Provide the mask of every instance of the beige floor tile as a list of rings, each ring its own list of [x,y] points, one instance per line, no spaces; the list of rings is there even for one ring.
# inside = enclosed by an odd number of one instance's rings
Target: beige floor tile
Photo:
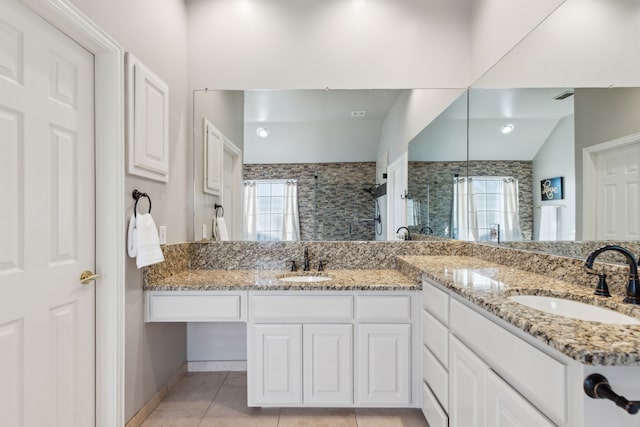
[[[356,409],[357,427],[428,427],[428,423],[419,409],[393,409],[371,408],[365,409]]]
[[[250,408],[239,405],[230,405],[214,402],[205,415],[198,427],[277,427],[280,410],[277,408]]]
[[[160,409],[200,409],[204,413],[215,397],[228,376],[228,372],[208,372],[204,373],[189,373],[179,382],[168,396],[162,401],[158,407]]]
[[[280,419],[277,427],[357,427],[355,413],[353,409],[328,408],[282,408],[280,414]]]
[[[156,408],[140,427],[197,427],[199,424],[201,419],[204,414],[205,410],[187,409],[162,409]]]

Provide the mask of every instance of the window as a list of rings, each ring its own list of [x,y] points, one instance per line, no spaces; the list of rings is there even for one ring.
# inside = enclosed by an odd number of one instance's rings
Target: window
[[[300,240],[299,213],[297,195],[297,180],[264,180],[254,181],[246,180],[244,184],[243,211],[243,240],[278,241],[284,240],[289,241]]]
[[[286,180],[265,180],[263,181],[256,181],[256,196],[257,200],[256,207],[256,239],[259,241],[277,241],[282,240],[284,223],[285,189]]]
[[[455,177],[454,182],[454,207],[452,215],[454,226],[454,238],[476,241],[505,240],[521,240],[518,215],[518,180],[510,177],[479,177],[461,178]]]

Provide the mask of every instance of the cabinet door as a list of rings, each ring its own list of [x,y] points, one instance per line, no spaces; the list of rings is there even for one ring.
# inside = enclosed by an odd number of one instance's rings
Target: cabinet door
[[[486,400],[487,398],[487,425],[498,427],[550,427],[554,425],[542,415],[524,398],[492,371],[489,371],[487,377]]]
[[[302,325],[254,325],[255,351],[255,371],[253,376],[256,404],[302,404]]]
[[[223,165],[224,137],[220,131],[208,120],[204,119],[204,181],[203,192],[220,197],[222,187],[223,169]]]
[[[379,404],[386,405],[411,403],[411,380],[410,376],[411,356],[411,329],[409,324],[359,324],[358,329],[358,404]]]
[[[463,344],[452,335],[449,340],[450,344],[449,355],[450,359],[449,366],[449,415],[450,427],[482,427],[486,426],[485,411],[485,395],[486,382],[488,366]]]
[[[303,398],[304,404],[353,404],[352,367],[352,330],[353,326],[349,324],[337,325],[310,324],[303,326]]]

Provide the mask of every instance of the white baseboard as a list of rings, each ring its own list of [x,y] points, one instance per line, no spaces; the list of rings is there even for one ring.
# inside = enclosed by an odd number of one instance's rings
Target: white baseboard
[[[188,372],[207,372],[230,371],[247,371],[247,361],[190,361],[186,363]]]
[[[139,427],[149,416],[181,379],[184,377],[188,370],[186,362],[175,373],[151,398],[127,423],[125,427]]]

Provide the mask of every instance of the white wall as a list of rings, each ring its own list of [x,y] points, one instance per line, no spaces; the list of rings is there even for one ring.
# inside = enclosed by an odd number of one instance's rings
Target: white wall
[[[575,223],[576,211],[575,195],[576,185],[574,161],[574,142],[575,138],[574,131],[574,117],[571,115],[560,120],[541,148],[533,159],[534,231],[533,237],[536,241],[540,227],[540,216],[541,210],[537,207],[550,204],[555,205],[560,204],[564,206],[557,209],[558,221],[558,240],[574,240],[576,233]],[[541,180],[559,176],[564,177],[563,189],[564,199],[551,202],[541,202],[540,185]]]
[[[488,70],[540,23],[545,18],[566,0],[473,0],[470,27],[470,82],[473,82]]]
[[[474,87],[581,87],[640,86],[640,56],[638,52],[638,40],[640,40],[640,6],[637,0],[566,0],[557,10],[475,84]]]
[[[389,161],[392,161],[402,154],[408,151],[408,143],[463,93],[465,89],[460,89],[416,89],[403,91],[385,119],[378,148],[378,156],[381,156],[384,152],[389,151]]]
[[[190,152],[187,131],[189,124],[187,113],[187,25],[185,8],[182,0],[167,0],[160,2],[152,0],[140,0],[133,2],[126,0],[72,0],[76,5],[105,31],[148,66],[168,84],[170,89],[170,121],[169,125],[170,179],[168,184],[155,182],[127,175],[125,182],[128,206],[132,209],[134,202],[130,195],[134,187],[149,194],[153,203],[152,213],[157,224],[167,225],[168,243],[185,241],[191,234],[189,227],[192,202],[188,196],[191,183]],[[128,259],[126,266],[126,296],[125,415],[128,420],[151,397],[186,360],[186,333],[184,324],[143,324],[143,313],[142,270],[137,270],[134,260]],[[131,211],[122,213],[123,221],[128,220]]]
[[[465,87],[468,83],[468,0],[333,0],[311,1],[287,0],[188,0],[190,39],[190,84],[192,88],[245,89],[391,88],[438,87]]]

